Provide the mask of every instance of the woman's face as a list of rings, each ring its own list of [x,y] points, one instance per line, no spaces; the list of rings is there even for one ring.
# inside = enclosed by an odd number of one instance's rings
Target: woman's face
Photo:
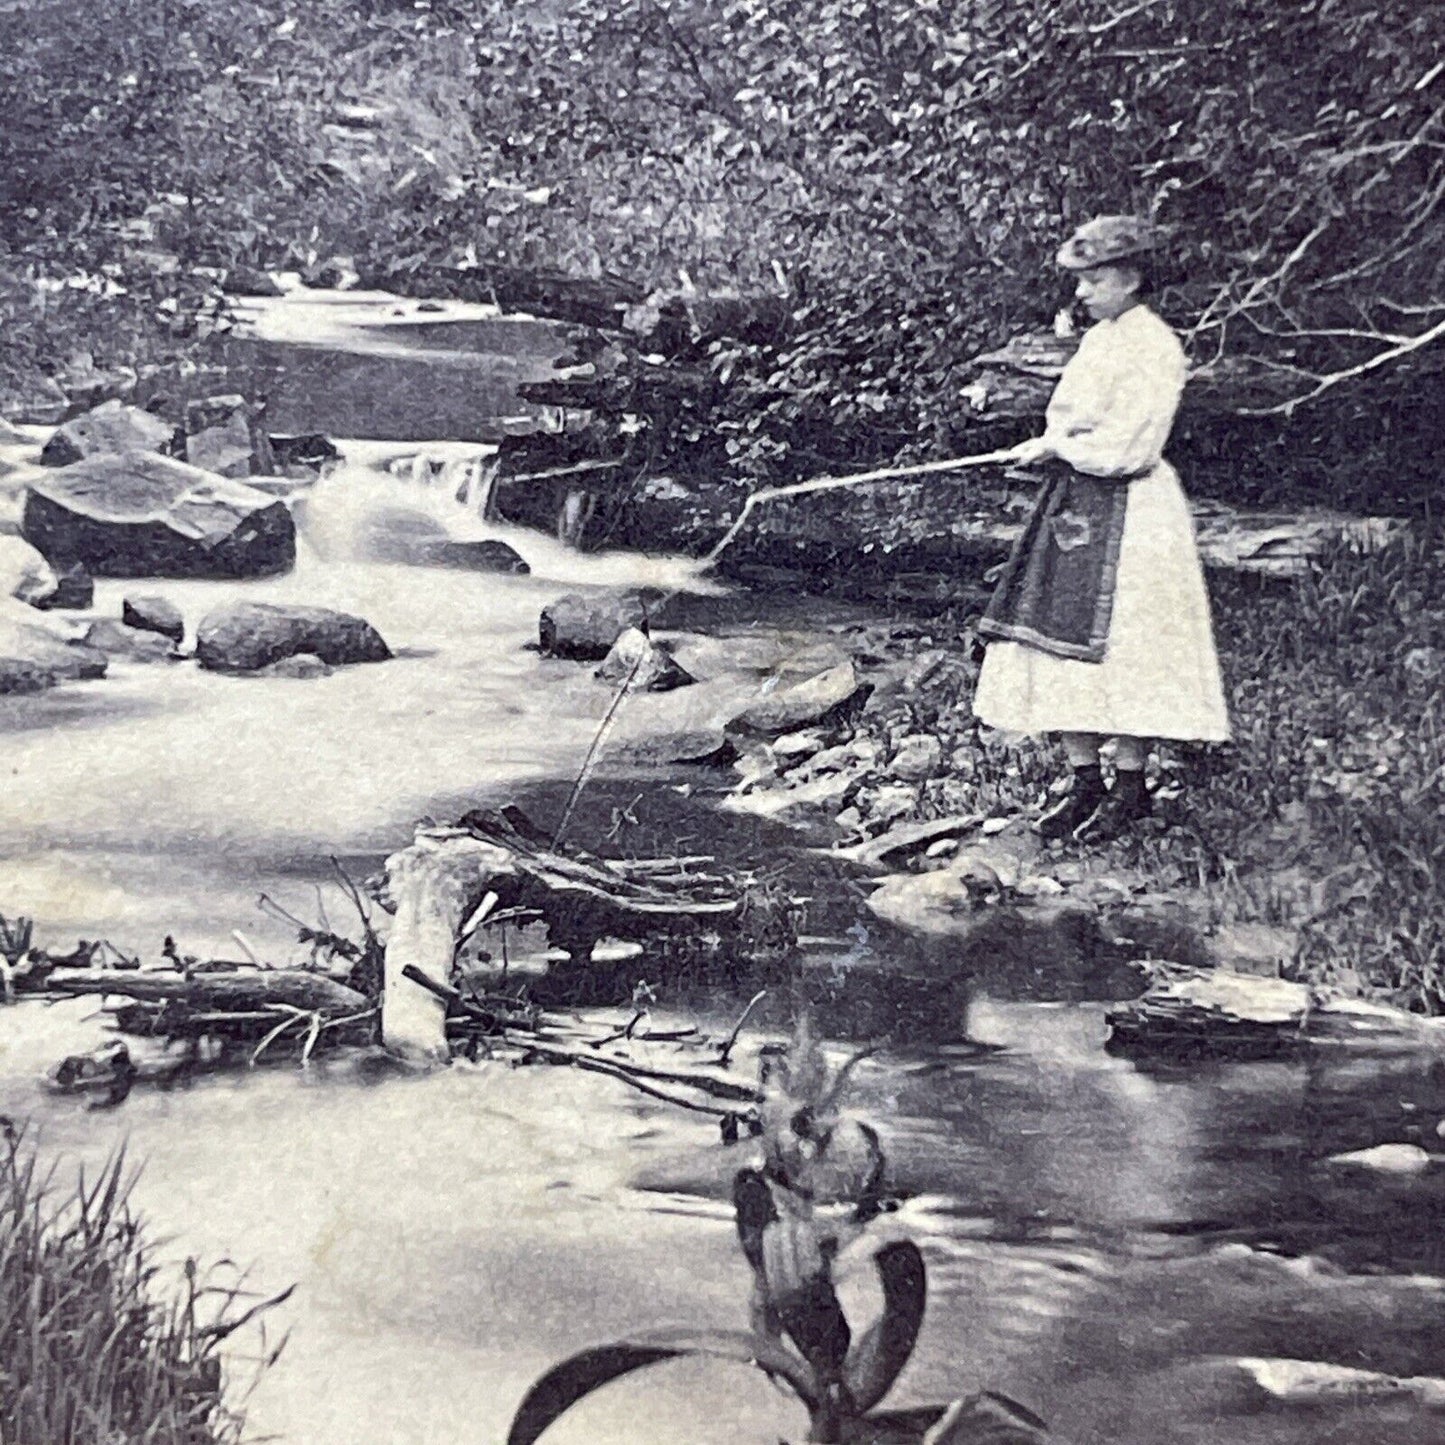
[[[1140,279],[1139,273],[1133,266],[1104,265],[1077,272],[1076,297],[1094,320],[1115,319],[1136,303]]]

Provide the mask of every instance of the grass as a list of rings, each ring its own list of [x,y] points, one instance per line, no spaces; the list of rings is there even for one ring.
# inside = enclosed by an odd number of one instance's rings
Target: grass
[[[1234,726],[1234,741],[1224,748],[1164,748],[1155,765],[1160,811],[1171,826],[1100,849],[1090,859],[1101,868],[1139,868],[1161,886],[1204,888],[1218,922],[1265,922],[1298,930],[1293,976],[1381,996],[1421,1012],[1445,1013],[1445,709],[1439,680],[1445,672],[1445,536],[1422,523],[1413,537],[1368,556],[1340,547],[1317,561],[1307,575],[1287,584],[1239,575],[1211,577],[1218,642]],[[880,731],[929,730],[942,738],[945,757],[963,748],[950,776],[927,784],[919,811],[926,817],[955,812],[1012,813],[1036,808],[1064,765],[1056,747],[1028,740],[1011,743],[978,731],[970,719],[974,665],[965,664],[910,697],[890,699],[869,725]],[[964,648],[966,619],[957,617],[934,636]]]
[[[130,1185],[123,1154],[114,1155],[95,1178],[62,1189],[6,1119],[0,1153],[0,1441],[13,1445],[219,1445],[242,1439],[243,1414],[230,1402],[221,1344],[281,1298],[248,1305],[238,1285],[210,1286],[189,1260],[179,1290],[163,1299],[153,1243],[127,1202]]]

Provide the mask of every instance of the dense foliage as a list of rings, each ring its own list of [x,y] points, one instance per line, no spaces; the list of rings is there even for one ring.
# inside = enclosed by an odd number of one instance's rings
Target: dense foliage
[[[780,335],[715,346],[734,463],[744,475],[797,475],[823,462],[950,446],[957,438],[963,362],[1013,329],[1047,321],[1065,296],[1048,269],[1058,234],[1093,210],[1150,212],[1176,235],[1163,308],[1188,334],[1197,362],[1250,357],[1258,384],[1241,404],[1282,414],[1305,398],[1378,428],[1381,402],[1436,386],[1445,316],[1445,261],[1436,240],[1445,180],[1445,22],[1438,8],[1397,0],[1307,0],[1286,6],[1142,0],[594,0],[520,7],[500,0],[212,3],[208,0],[45,1],[12,13],[14,38],[0,62],[8,125],[0,144],[0,263],[12,278],[123,272],[125,285],[170,267],[174,331],[195,301],[182,279],[198,264],[304,265],[334,253],[367,259],[398,275],[423,262],[534,265],[626,277],[660,293],[724,287],[784,294],[790,319]],[[146,281],[142,310],[165,299]]]

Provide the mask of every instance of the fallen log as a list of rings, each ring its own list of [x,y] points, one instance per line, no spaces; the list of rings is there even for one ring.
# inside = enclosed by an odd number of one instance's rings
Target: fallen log
[[[366,1011],[369,1002],[361,993],[320,973],[302,969],[237,969],[233,971],[187,976],[183,973],[104,970],[56,970],[47,977],[47,991],[69,995],[117,995],[152,1004],[180,1004],[191,1010],[238,1018],[243,1015],[284,1008],[322,1015],[323,1019],[340,1018]],[[274,1012],[267,1015],[275,1022]]]
[[[975,377],[963,394],[979,420],[1041,418],[1055,383],[1078,347],[1079,336],[1061,337],[1045,332],[1020,334],[995,350],[979,355],[967,364]],[[1224,357],[1192,371],[1182,404],[1185,409],[1216,413],[1230,413],[1279,401],[1291,394],[1290,374],[1244,358]]]
[[[1206,1056],[1240,1058],[1287,1057],[1321,1048],[1391,1051],[1445,1048],[1445,1020],[1426,1018],[1389,1005],[1371,1002],[1310,985],[1219,970],[1200,970],[1169,964],[1148,964],[1153,980],[1141,998],[1115,1006],[1106,1016],[1110,1028],[1109,1051],[1133,1057],[1196,1058]]]

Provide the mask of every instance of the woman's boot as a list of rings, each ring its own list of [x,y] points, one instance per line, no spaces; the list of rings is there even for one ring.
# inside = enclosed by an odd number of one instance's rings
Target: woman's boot
[[[1149,815],[1151,802],[1142,770],[1121,769],[1116,772],[1114,786],[1106,794],[1094,813],[1073,831],[1075,841],[1091,844],[1112,840],[1128,830],[1133,823]]]
[[[1104,786],[1100,766],[1096,763],[1074,767],[1070,789],[1060,801],[1042,815],[1037,825],[1037,831],[1044,840],[1055,840],[1067,837],[1096,812],[1109,796]]]

